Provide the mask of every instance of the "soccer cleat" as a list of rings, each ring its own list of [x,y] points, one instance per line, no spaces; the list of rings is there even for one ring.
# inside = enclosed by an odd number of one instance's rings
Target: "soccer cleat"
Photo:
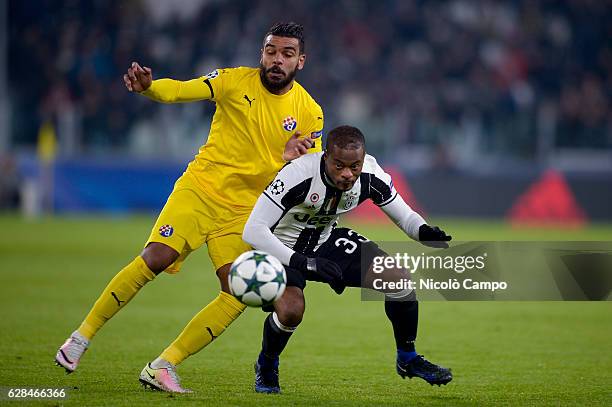
[[[56,354],[55,361],[58,366],[62,366],[68,374],[74,372],[78,366],[80,359],[89,346],[89,341],[82,335],[78,331],[74,331],[71,335],[59,349]]]
[[[146,388],[150,388],[154,390],[176,393],[191,393],[194,391],[184,388],[180,385],[180,381],[174,365],[164,360],[161,367],[155,368],[149,363],[144,367],[140,374],[139,379],[140,383]]]
[[[274,365],[269,367],[260,365],[259,361],[257,361],[254,366],[256,375],[255,382],[255,391],[259,393],[280,393],[278,362]]]
[[[408,377],[410,378],[415,377],[419,377],[426,381],[433,386],[435,384],[439,386],[449,383],[452,379],[452,375],[451,370],[431,363],[425,359],[420,355],[418,355],[407,362],[403,362],[398,359],[396,365],[397,373],[403,378]]]

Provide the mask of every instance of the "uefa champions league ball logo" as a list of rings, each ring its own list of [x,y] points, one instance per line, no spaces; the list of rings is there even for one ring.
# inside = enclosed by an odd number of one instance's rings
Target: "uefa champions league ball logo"
[[[277,179],[271,183],[269,188],[271,193],[274,195],[277,195],[281,194],[284,190],[284,184],[282,180]]]
[[[205,78],[210,80],[215,78],[219,75],[219,71],[218,70],[214,70],[206,75]]]

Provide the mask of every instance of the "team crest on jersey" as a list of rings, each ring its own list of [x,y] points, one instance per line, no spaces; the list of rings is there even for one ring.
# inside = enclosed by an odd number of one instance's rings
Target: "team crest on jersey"
[[[312,132],[311,135],[311,139],[315,139],[319,138],[323,135],[323,131],[321,130],[322,131]]]
[[[159,232],[161,236],[166,237],[170,237],[173,233],[173,227],[170,225],[164,225],[160,227]]]
[[[346,210],[350,209],[355,203],[357,199],[357,194],[355,193],[349,193],[346,197],[346,199],[343,208]]]
[[[216,69],[205,76],[206,79],[212,79],[216,78],[219,74],[219,70]]]
[[[313,193],[312,195],[311,193],[310,200],[311,202],[316,203],[320,198],[319,194],[317,193]]]
[[[277,195],[281,194],[284,190],[284,184],[282,180],[278,179],[271,183],[269,187],[270,191],[273,195]]]
[[[289,116],[284,119],[283,118],[282,124],[283,128],[287,131],[293,131],[297,126],[297,121],[291,116]]]

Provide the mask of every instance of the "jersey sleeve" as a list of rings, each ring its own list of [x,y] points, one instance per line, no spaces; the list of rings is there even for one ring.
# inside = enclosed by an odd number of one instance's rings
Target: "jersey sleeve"
[[[304,132],[304,136],[313,139],[314,143],[313,147],[308,150],[308,153],[313,153],[322,151],[322,146],[324,121],[324,117],[322,109],[319,105],[312,101],[313,107],[312,105],[310,119],[305,127]]]
[[[216,101],[220,99],[225,92],[226,83],[230,81],[231,69],[216,69],[207,75],[194,79],[182,81],[166,78],[154,80],[149,88],[141,93],[145,96],[153,100],[164,103],[173,103],[190,102],[204,100],[211,100]]]
[[[262,194],[257,201],[244,227],[242,237],[245,242],[258,250],[262,250],[276,257],[285,265],[289,265],[291,257],[295,251],[286,246],[273,234],[271,230],[276,223],[282,218],[284,212],[272,201]]]
[[[387,204],[381,207],[382,211],[399,227],[409,236],[414,240],[419,241],[419,227],[424,224],[426,224],[425,220],[406,203],[400,195],[396,195],[396,198],[392,200]]]
[[[287,247],[272,233],[272,229],[291,208],[303,202],[310,188],[312,178],[304,176],[311,173],[302,159],[298,159],[285,165],[279,172],[275,178],[266,188],[258,199],[245,225],[242,236],[244,241],[255,248],[266,251],[279,259],[283,264],[288,265],[294,252],[291,248]]]
[[[299,159],[288,163],[281,169],[275,178],[264,190],[262,196],[269,200],[284,212],[301,203],[305,200],[307,194],[313,177],[305,177],[305,174],[309,174],[312,172],[304,168],[303,162]]]
[[[382,207],[392,202],[397,196],[397,192],[394,187],[393,182],[390,175],[381,168],[375,160],[374,163],[374,170],[370,177],[369,187],[370,191],[369,195],[371,199],[377,206]]]

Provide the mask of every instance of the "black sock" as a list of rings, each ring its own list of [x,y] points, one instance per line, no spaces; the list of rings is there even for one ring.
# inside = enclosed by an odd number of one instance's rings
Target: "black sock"
[[[415,352],[415,347],[414,342],[417,336],[418,318],[418,302],[416,299],[416,295],[413,290],[405,301],[385,299],[385,312],[392,324],[398,353]]]
[[[275,312],[269,314],[264,323],[262,347],[262,350],[259,356],[259,364],[277,364],[280,353],[283,351],[287,344],[296,327],[288,327],[281,324]]]

